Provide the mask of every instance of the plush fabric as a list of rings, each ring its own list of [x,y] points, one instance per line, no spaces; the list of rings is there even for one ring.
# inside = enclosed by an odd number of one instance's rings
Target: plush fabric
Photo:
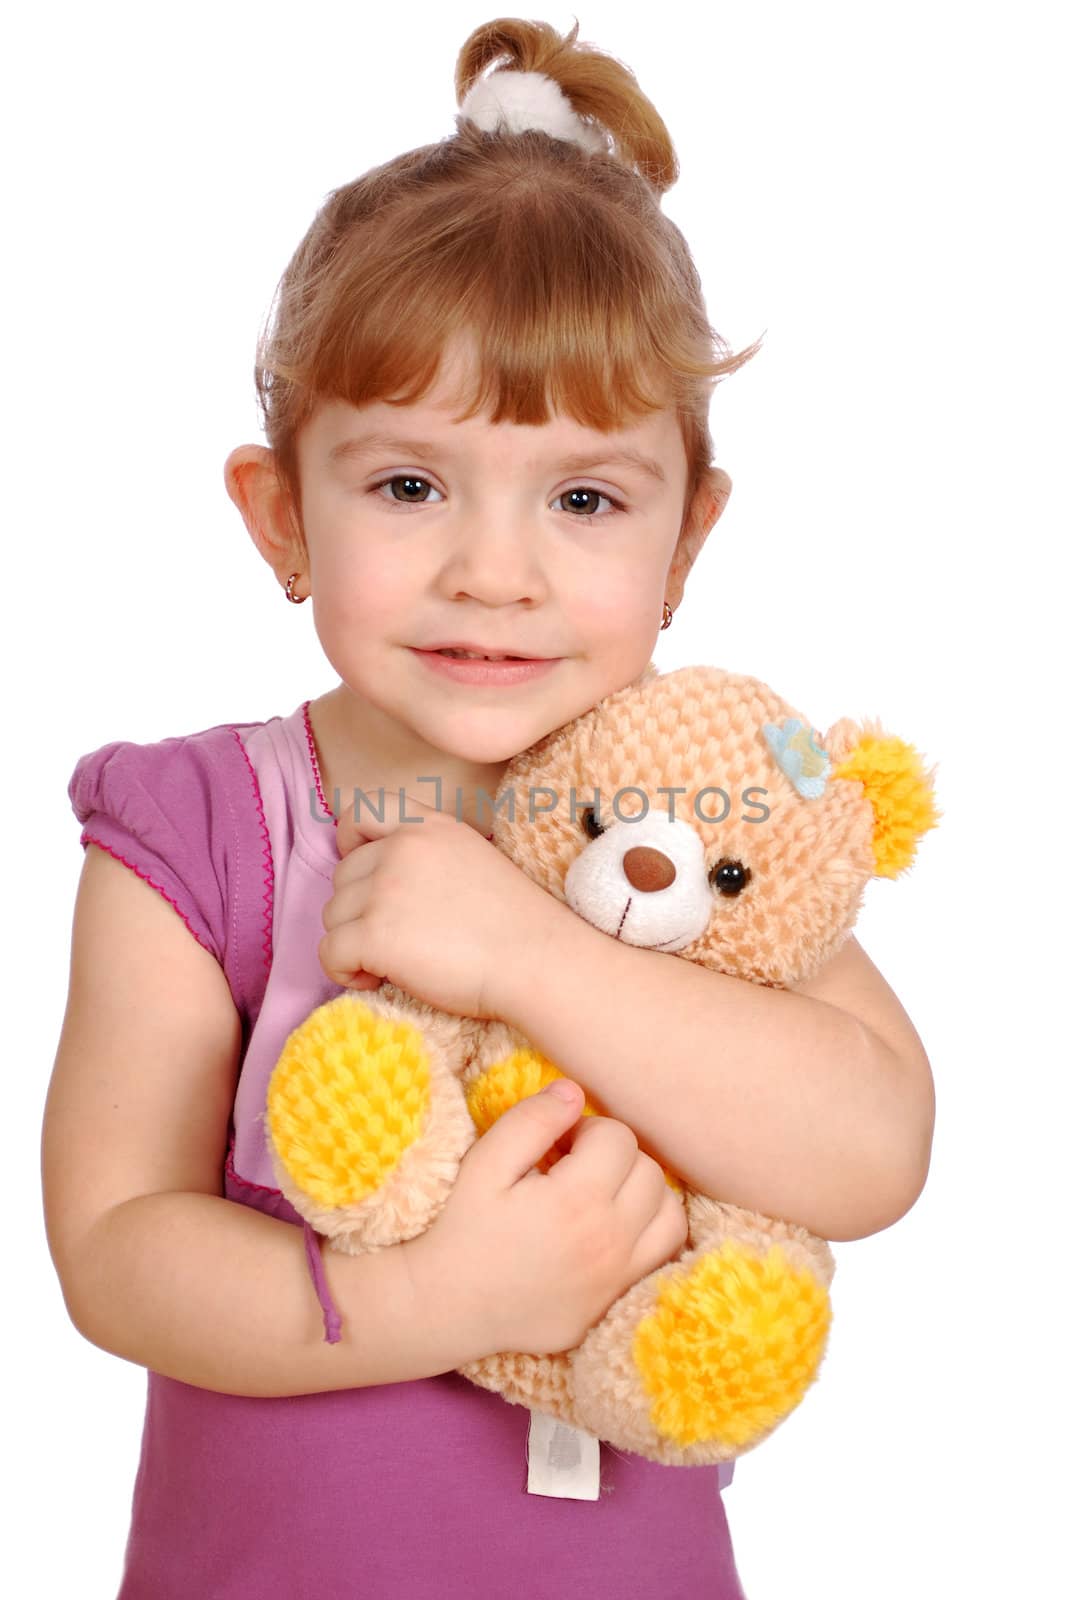
[[[609,936],[668,952],[740,980],[781,988],[814,975],[848,938],[870,878],[897,875],[911,863],[918,838],[937,821],[931,777],[914,748],[874,723],[841,719],[824,735],[759,680],[711,667],[690,667],[662,676],[651,663],[639,679],[513,760],[496,794],[494,841],[519,868]],[[794,1410],[816,1377],[828,1342],[833,1257],[828,1245],[800,1226],[685,1190],[690,1237],[680,1256],[631,1287],[572,1351],[540,1355],[501,1352],[461,1369],[473,1382],[652,1460],[681,1467],[725,1462],[760,1442]],[[562,1073],[509,1025],[447,1015],[388,983],[373,991],[345,993],[319,1007],[288,1038],[269,1082],[267,1123],[277,1184],[299,1214],[342,1251],[375,1250],[422,1233],[444,1204],[466,1150],[508,1107]],[[588,1096],[587,1115],[606,1111]]]

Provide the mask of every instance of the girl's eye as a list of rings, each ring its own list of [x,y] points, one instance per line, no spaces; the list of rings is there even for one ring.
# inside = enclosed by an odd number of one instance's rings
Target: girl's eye
[[[612,515],[621,509],[620,504],[608,495],[591,487],[582,486],[570,489],[555,498],[571,502],[567,509],[593,518],[598,515],[597,506],[599,500],[605,500],[612,510],[602,515]]]
[[[392,490],[391,498],[401,504],[419,504],[428,503],[420,493],[421,489],[439,493],[428,481],[420,477],[403,474],[393,476],[373,486],[373,493],[388,487]],[[395,485],[401,485],[402,491],[400,495],[394,495],[393,490]]]
[[[614,514],[622,509],[620,503],[601,491],[585,486],[564,491],[554,498],[570,502],[566,508],[572,513],[592,519]],[[415,475],[399,474],[372,485],[371,492],[377,495],[384,489],[390,489],[390,498],[394,503],[415,505],[428,503],[427,492],[440,493],[428,481]],[[604,500],[612,510],[600,514],[597,505]],[[395,486],[401,486],[396,492]]]

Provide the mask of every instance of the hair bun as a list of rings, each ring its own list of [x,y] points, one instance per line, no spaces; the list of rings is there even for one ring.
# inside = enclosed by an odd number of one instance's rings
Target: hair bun
[[[467,118],[486,133],[502,129],[514,134],[537,128],[552,137],[577,144],[592,153],[610,154],[610,141],[606,132],[593,123],[580,119],[557,82],[542,72],[499,69],[474,84],[462,101],[458,118]]]
[[[668,128],[626,64],[578,38],[579,22],[564,37],[547,23],[506,16],[478,26],[461,47],[455,69],[455,90],[462,117],[482,128],[540,128],[556,138],[579,144],[590,151],[611,155],[618,163],[640,174],[661,196],[674,184],[680,172]],[[482,116],[493,117],[490,125],[472,116],[473,104]],[[481,88],[484,94],[472,100],[473,93]],[[550,80],[535,86],[531,79]],[[503,109],[491,110],[497,101]]]

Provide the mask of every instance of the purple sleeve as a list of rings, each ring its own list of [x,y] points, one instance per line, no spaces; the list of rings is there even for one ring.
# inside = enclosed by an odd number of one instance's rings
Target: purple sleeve
[[[270,880],[270,852],[255,775],[234,725],[222,725],[194,734],[151,743],[113,742],[79,758],[67,788],[72,807],[82,825],[81,844],[97,844],[144,879],[168,901],[201,945],[223,966],[238,1008],[249,1026],[255,1020],[271,960],[271,909],[263,891]]]
[[[209,805],[184,740],[168,740],[152,746],[115,742],[79,759],[67,790],[75,813],[82,825],[81,845],[97,844],[152,885],[173,907],[201,945],[222,964],[224,939],[221,887],[214,872],[209,847]]]

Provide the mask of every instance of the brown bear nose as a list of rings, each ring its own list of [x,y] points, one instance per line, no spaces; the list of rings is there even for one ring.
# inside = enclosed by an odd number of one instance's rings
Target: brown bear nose
[[[651,847],[640,846],[629,849],[623,856],[622,863],[626,877],[632,886],[642,891],[652,892],[666,888],[675,880],[676,872],[673,862],[660,851]]]

